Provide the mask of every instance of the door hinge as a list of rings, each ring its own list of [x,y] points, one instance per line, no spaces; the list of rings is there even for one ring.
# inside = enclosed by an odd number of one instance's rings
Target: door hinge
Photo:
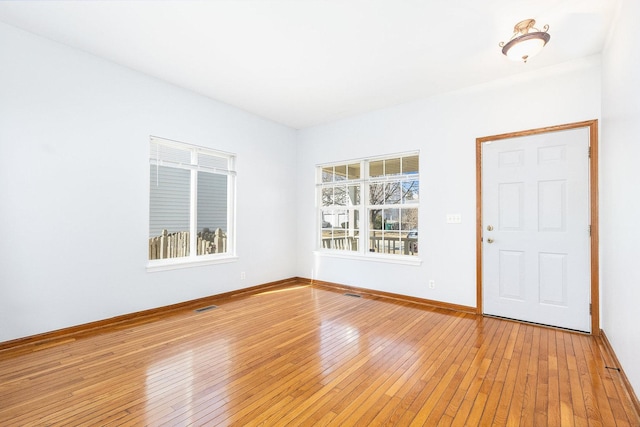
[[[592,305],[590,302],[589,307],[589,314],[592,315]]]
[[[588,157],[591,158],[592,154],[591,147],[590,145],[588,148]]]
[[[592,231],[592,227],[590,224],[589,227],[588,232],[589,230],[589,235],[591,238]]]

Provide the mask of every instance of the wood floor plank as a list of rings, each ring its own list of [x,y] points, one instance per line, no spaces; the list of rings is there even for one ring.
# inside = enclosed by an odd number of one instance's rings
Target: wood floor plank
[[[508,425],[507,418],[510,405],[522,406],[521,395],[516,388],[517,384],[522,384],[522,379],[517,375],[521,364],[521,356],[523,352],[524,338],[525,332],[529,325],[519,325],[517,327],[517,333],[512,336],[516,339],[510,340],[511,346],[512,347],[508,353],[508,361],[507,370],[500,398],[494,418],[494,423],[501,425]]]
[[[412,424],[416,424],[422,423],[428,425],[436,425],[446,415],[445,412],[448,408],[451,402],[452,397],[460,385],[461,381],[477,350],[471,345],[473,338],[473,329],[468,327],[466,333],[455,343],[450,343],[451,351],[449,359],[451,363],[440,367],[447,370],[438,382],[435,389],[424,401]]]
[[[600,350],[599,346],[591,340],[584,340],[582,344],[583,350],[587,354],[582,357],[583,364],[587,370],[584,380],[590,387],[594,395],[592,403],[597,409],[600,414],[594,418],[600,418],[605,426],[615,424],[615,417],[605,389],[605,385],[608,373],[607,364],[605,360],[588,358],[588,353]],[[640,425],[640,419],[636,419],[634,424]]]
[[[538,372],[541,368],[542,359],[540,356],[540,328],[531,327],[528,332],[530,337],[528,351],[523,352],[525,356],[528,354],[526,373],[526,379],[523,404],[520,415],[520,419],[518,424],[524,427],[533,426],[537,426],[535,417],[537,392],[539,385],[544,391],[546,384],[538,385]],[[517,414],[511,418],[515,422]]]
[[[549,407],[550,392],[549,355],[549,335],[550,329],[540,328],[535,330],[539,335],[538,355],[537,362],[537,373],[535,393],[534,426],[547,424],[548,416],[547,412]]]
[[[513,379],[514,386],[512,397],[508,405],[504,405],[506,413],[506,420],[505,425],[510,426],[521,426],[525,427],[527,424],[527,414],[528,402],[531,398],[530,383],[529,385],[530,378],[528,374],[530,369],[529,364],[530,358],[532,354],[533,328],[529,324],[521,330],[521,350],[517,362],[518,367]]]
[[[480,339],[480,343],[475,345],[479,348],[474,360],[473,369],[468,372],[466,377],[462,381],[459,388],[459,393],[464,396],[460,404],[455,404],[456,401],[452,401],[447,413],[453,417],[452,425],[457,426],[464,426],[468,417],[476,404],[478,393],[490,368],[493,355],[497,347],[496,343],[503,330],[499,328],[499,322],[492,321],[492,319],[486,319],[489,321],[481,323],[481,329],[478,331],[476,340]],[[476,411],[482,411],[485,401],[480,400],[477,403]]]
[[[358,299],[334,290],[300,281],[261,292],[222,297],[214,310],[196,313],[191,306],[147,318],[121,322],[110,327],[0,351],[0,426],[47,425],[56,426],[223,425],[266,426],[424,425],[461,426],[502,425],[533,426],[639,426],[640,417],[626,391],[618,370],[608,369],[600,341],[585,335],[425,306],[420,304],[365,295]]]
[[[575,425],[574,409],[572,405],[571,385],[570,381],[565,342],[566,335],[556,332],[556,347],[558,367],[560,406],[560,421],[561,425],[570,427]]]
[[[487,396],[481,416],[478,425],[483,426],[488,426],[493,424],[505,381],[512,353],[513,344],[518,330],[518,324],[506,324],[504,333],[498,345],[495,355],[492,359],[491,364],[480,391]]]
[[[560,412],[558,367],[555,340],[556,331],[551,329],[545,329],[541,331],[541,353],[544,358],[543,348],[547,348],[546,355],[546,363],[541,364],[542,370],[538,378],[538,383],[547,386],[538,389],[536,410],[537,418],[543,425],[560,425]],[[543,376],[546,369],[547,376]],[[543,395],[545,389],[547,393]]]

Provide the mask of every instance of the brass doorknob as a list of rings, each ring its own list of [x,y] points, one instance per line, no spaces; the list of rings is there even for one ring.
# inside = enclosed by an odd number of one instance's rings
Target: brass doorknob
[[[490,244],[494,242],[494,239],[490,238],[488,238],[487,240],[487,244],[488,243]]]
[[[487,228],[488,231],[491,231],[495,228],[491,225],[488,225]]]

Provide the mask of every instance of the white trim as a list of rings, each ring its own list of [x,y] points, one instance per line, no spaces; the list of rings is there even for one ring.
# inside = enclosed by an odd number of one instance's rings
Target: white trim
[[[202,171],[222,175],[226,175],[235,176],[237,175],[236,171],[232,170],[223,169],[217,168],[211,168],[206,166],[173,162],[169,160],[154,159],[150,159],[150,165],[173,167],[173,168],[189,170]],[[197,154],[194,150],[192,153]],[[158,146],[161,144],[155,144]]]
[[[173,270],[194,267],[235,262],[240,258],[232,255],[230,256],[222,256],[214,258],[210,258],[193,260],[192,257],[176,258],[148,261],[146,268],[147,273]],[[162,262],[155,262],[160,261]]]
[[[237,190],[236,173],[229,175],[227,182],[227,202],[231,201],[231,205],[227,208],[227,238],[226,243],[227,255],[231,257],[236,257],[237,227],[236,223],[237,207]],[[236,164],[236,156],[232,155],[227,158],[228,162],[227,167],[235,172]]]
[[[344,257],[341,250],[323,248],[323,231],[322,224],[326,214],[332,214],[337,211],[353,211],[359,213],[358,244],[358,251],[349,252],[369,260],[373,255],[368,251],[370,242],[367,238],[372,230],[369,221],[369,213],[373,210],[387,211],[397,209],[399,213],[398,221],[401,221],[403,211],[412,210],[420,211],[420,199],[404,203],[402,198],[395,204],[386,204],[383,199],[381,205],[370,205],[370,191],[373,184],[380,186],[389,183],[397,184],[403,189],[406,183],[420,182],[419,163],[416,172],[403,173],[403,159],[409,157],[420,156],[420,150],[394,154],[349,160],[316,165],[316,228],[316,251],[323,253],[337,253],[337,257]],[[324,206],[322,196],[324,189],[334,189],[340,187],[360,187],[360,203],[354,204]],[[329,182],[322,182],[323,173],[324,169],[332,169],[335,175],[335,167],[348,167],[353,164],[360,164],[360,177],[356,179],[347,179],[336,181],[335,177]],[[370,177],[371,161],[379,161],[394,160],[397,156],[400,160],[400,174],[386,175],[386,170],[382,170],[383,175]],[[388,258],[409,257],[401,252],[401,254],[379,252],[375,253],[382,257],[383,263]],[[413,262],[404,262],[401,259],[400,263],[417,264]],[[388,231],[392,234],[393,230],[380,230],[383,232]],[[401,230],[407,232],[411,230]]]
[[[197,209],[198,187],[198,174],[192,171],[190,174],[190,220],[189,229],[190,237],[189,242],[190,250],[189,254],[197,254]],[[197,151],[193,150],[190,152],[191,156],[191,164],[197,164],[198,158]]]
[[[350,159],[333,162],[323,163],[316,164],[316,167],[329,167],[346,164],[351,164],[356,163],[373,161],[399,157],[408,157],[414,155],[420,155],[420,150],[411,150],[413,151],[399,152],[386,154],[373,156]]]
[[[206,147],[188,143],[150,135],[150,140],[156,143],[169,146],[180,149],[185,149],[185,146],[196,151],[201,153],[219,156],[224,157],[236,156],[236,154],[229,152],[213,149]]]
[[[415,266],[420,266],[422,263],[422,259],[415,256],[381,254],[377,253],[373,254],[368,253],[364,254],[360,252],[356,252],[332,250],[317,250],[313,252],[315,256],[348,259],[362,261],[378,262],[396,264]]]
[[[235,219],[237,203],[236,198],[236,173],[235,168],[236,154],[215,150],[209,148],[162,138],[150,136],[150,165],[163,166],[175,169],[190,170],[189,183],[190,190],[189,207],[189,235],[194,237],[189,240],[189,250],[190,256],[149,260],[146,267],[149,272],[228,262],[236,260],[236,228]],[[227,236],[225,253],[206,255],[197,255],[197,237],[198,213],[197,209],[198,191],[198,172],[203,172],[226,176],[227,186],[227,199],[226,230]],[[159,155],[157,149],[161,146],[170,147],[183,153],[189,153],[189,160],[181,158],[176,161],[158,159]],[[199,164],[201,154],[226,160],[225,170],[219,167],[210,167]],[[151,206],[149,212],[149,226],[151,223]],[[152,149],[156,146],[156,152]]]

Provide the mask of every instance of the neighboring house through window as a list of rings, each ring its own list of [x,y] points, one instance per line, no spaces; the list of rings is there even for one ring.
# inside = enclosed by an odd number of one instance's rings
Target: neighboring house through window
[[[319,197],[319,249],[331,251],[366,254],[371,253],[414,256],[418,254],[419,169],[419,156],[416,152],[380,158],[361,160],[318,166],[317,184]]]
[[[234,254],[233,239],[235,180],[235,155],[155,137],[151,137],[150,143],[149,266],[193,262],[211,260],[227,257]]]

